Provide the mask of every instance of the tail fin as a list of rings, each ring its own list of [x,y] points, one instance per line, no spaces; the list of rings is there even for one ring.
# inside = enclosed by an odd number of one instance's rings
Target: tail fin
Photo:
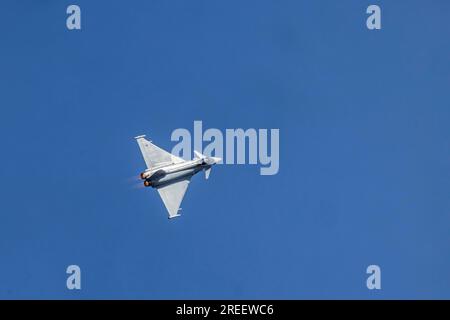
[[[194,149],[195,158],[200,159],[204,159],[205,157],[204,155],[199,152],[195,150]]]
[[[205,179],[208,179],[211,171],[211,167],[210,167],[206,169],[205,170]]]
[[[210,175],[212,165],[213,165],[221,161],[222,159],[218,157],[206,156],[195,150],[194,149],[195,158],[198,159],[202,159],[203,161],[203,165],[207,165],[204,167],[205,173],[205,179],[208,179]]]

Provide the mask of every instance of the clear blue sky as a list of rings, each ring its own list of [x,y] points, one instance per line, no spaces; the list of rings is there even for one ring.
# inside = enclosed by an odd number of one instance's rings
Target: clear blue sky
[[[0,5],[0,127],[2,155],[0,162],[0,298],[445,298],[450,298],[450,40],[449,1],[255,1],[118,1],[2,1]],[[274,176],[260,176],[258,166],[218,166],[206,182],[201,174],[194,177],[183,203],[183,217],[170,221],[156,191],[136,188],[133,179],[145,166],[133,136],[144,133],[163,148],[171,149],[170,133],[176,128],[192,128],[194,120],[202,120],[205,128],[280,128],[280,173]],[[82,9],[82,31],[68,31],[65,25],[67,5],[77,3]],[[382,7],[382,31],[370,31],[365,27],[367,5],[375,3]],[[366,289],[366,266],[378,263],[382,270],[382,290],[377,292]],[[66,290],[66,266],[76,264],[82,268],[82,291]]]

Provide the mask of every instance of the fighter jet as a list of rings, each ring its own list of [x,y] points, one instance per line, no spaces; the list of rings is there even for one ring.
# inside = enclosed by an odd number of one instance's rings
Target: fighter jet
[[[170,219],[180,216],[179,212],[181,203],[187,189],[192,176],[204,169],[206,179],[208,179],[211,171],[211,167],[222,160],[220,157],[211,157],[205,156],[195,150],[195,159],[188,161],[184,160],[160,148],[144,138],[145,135],[135,137],[139,146],[147,167],[145,171],[140,174],[141,179],[144,180],[144,186],[156,188],[168,212]]]

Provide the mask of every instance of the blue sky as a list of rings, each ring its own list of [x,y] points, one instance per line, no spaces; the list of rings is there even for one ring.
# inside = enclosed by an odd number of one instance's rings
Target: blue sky
[[[2,146],[0,173],[0,298],[128,298],[293,298],[450,298],[450,94],[448,1],[143,1],[23,1],[3,1],[0,5],[0,130]],[[193,129],[193,120],[202,120],[205,128],[280,128],[280,172],[273,176],[260,176],[257,165],[222,165],[214,169],[208,182],[200,174],[194,177],[183,203],[183,217],[170,221],[156,191],[136,187],[135,177],[145,166],[133,137],[142,133],[167,150],[173,147],[169,134],[176,128]],[[365,27],[366,7],[372,3],[382,6],[382,30],[370,31]],[[82,9],[82,31],[68,31],[65,25],[67,5],[77,3]],[[366,288],[366,266],[377,263],[382,269],[382,290],[373,292]],[[66,266],[77,263],[82,269],[82,291],[66,290]]]

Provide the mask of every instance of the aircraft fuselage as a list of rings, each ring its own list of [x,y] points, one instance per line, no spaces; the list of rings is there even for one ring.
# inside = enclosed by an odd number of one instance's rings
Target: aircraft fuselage
[[[148,170],[141,174],[141,177],[145,177],[144,185],[147,186],[156,187],[173,182],[174,181],[180,180],[186,177],[191,176],[204,169],[210,167],[210,165],[204,163],[202,159],[197,159],[188,161],[181,163],[171,164],[164,166]]]

